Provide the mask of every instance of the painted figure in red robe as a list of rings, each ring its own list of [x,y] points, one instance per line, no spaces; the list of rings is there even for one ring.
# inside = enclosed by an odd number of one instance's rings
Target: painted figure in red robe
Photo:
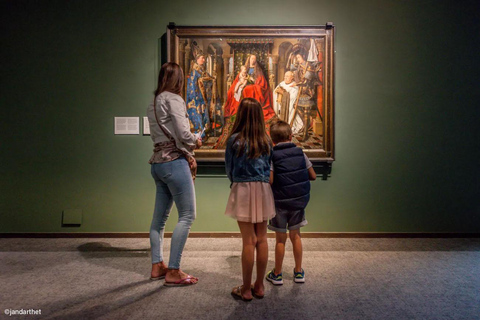
[[[227,100],[224,107],[224,116],[227,118],[237,113],[238,107],[242,98],[253,98],[260,102],[263,109],[264,118],[266,122],[275,115],[272,103],[272,93],[269,87],[268,82],[264,75],[260,66],[259,66],[255,55],[250,55],[246,61],[245,66],[247,70],[247,83],[243,89],[241,97],[238,95],[235,96],[235,90],[240,78],[240,73],[236,77],[227,94]]]

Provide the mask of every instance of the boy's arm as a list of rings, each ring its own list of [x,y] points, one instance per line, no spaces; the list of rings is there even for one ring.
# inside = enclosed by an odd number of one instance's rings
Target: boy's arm
[[[309,180],[311,181],[316,180],[316,174],[313,168],[313,166],[311,162],[305,154],[304,152],[304,156],[306,164],[306,165],[308,172]]]
[[[270,171],[270,176],[269,181],[270,185],[272,185],[274,180],[274,172],[272,171]]]

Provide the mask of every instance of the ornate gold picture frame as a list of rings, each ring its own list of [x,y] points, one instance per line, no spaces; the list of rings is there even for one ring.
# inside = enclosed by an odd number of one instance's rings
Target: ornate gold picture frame
[[[332,23],[321,26],[180,26],[170,23],[167,28],[167,60],[178,63],[184,71],[185,79],[185,87],[182,95],[185,99],[192,132],[203,132],[203,146],[195,151],[198,162],[224,162],[225,142],[233,123],[240,100],[245,97],[255,98],[262,104],[267,131],[271,123],[280,119],[289,123],[293,131],[293,142],[297,144],[314,163],[331,163],[334,159],[334,27]]]

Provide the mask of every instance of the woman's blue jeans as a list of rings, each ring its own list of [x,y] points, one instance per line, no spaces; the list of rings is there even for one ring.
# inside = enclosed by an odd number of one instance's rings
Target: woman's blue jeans
[[[162,163],[155,163],[151,165],[151,172],[156,184],[156,193],[155,206],[150,231],[150,238],[152,263],[157,263],[163,260],[163,249],[164,229],[174,201],[177,208],[179,218],[171,239],[170,254],[168,268],[173,269],[179,269],[182,253],[192,224],[196,216],[195,190],[187,160],[183,157],[173,161]]]

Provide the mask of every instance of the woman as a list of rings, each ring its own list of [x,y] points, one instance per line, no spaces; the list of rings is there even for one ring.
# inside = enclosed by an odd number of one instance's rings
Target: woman
[[[179,94],[183,86],[183,70],[175,63],[166,63],[161,68],[154,100],[149,106],[147,111],[150,127],[151,137],[154,143],[154,153],[150,159],[151,167],[151,172],[156,184],[156,194],[155,207],[150,232],[150,237],[152,261],[151,281],[165,278],[165,286],[177,286],[192,285],[198,283],[198,278],[191,276],[180,270],[180,262],[183,249],[189,233],[190,228],[196,216],[195,192],[189,164],[186,158],[193,159],[193,148],[201,146],[201,140],[191,133],[185,103]],[[180,217],[172,235],[168,268],[163,260],[163,239],[165,224],[168,217],[174,201]]]

